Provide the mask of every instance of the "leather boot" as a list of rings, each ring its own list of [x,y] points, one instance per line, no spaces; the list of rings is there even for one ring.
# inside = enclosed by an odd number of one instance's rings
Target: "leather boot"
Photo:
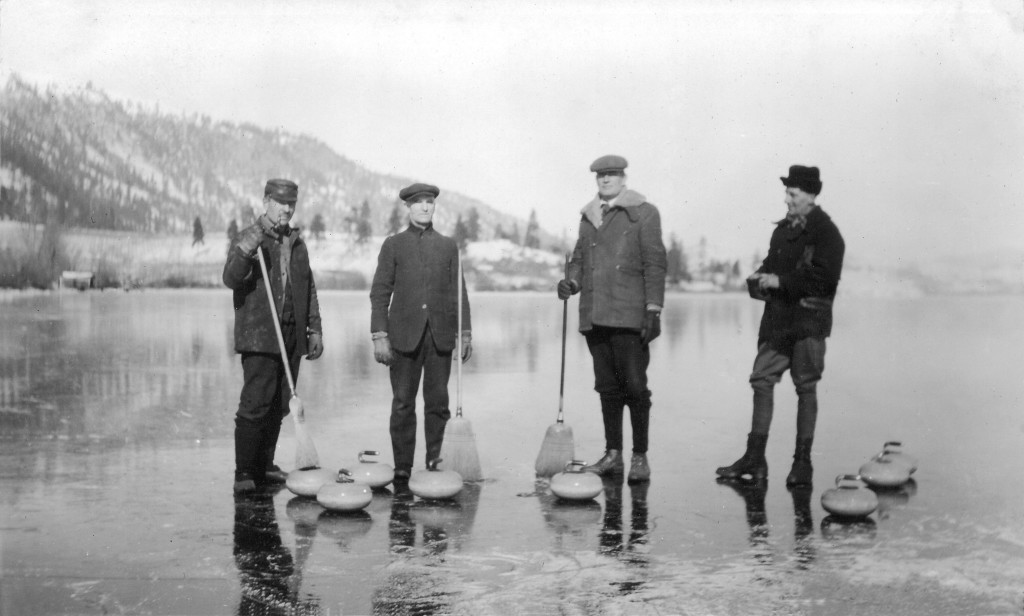
[[[620,451],[612,449],[606,451],[604,455],[596,464],[586,466],[582,469],[587,472],[591,472],[602,476],[607,475],[621,475],[624,470],[624,462]]]
[[[794,461],[790,472],[786,479],[786,486],[808,486],[812,484],[813,468],[811,462],[811,450],[813,438],[798,438],[795,449],[794,457]]]
[[[747,443],[747,448],[743,456],[731,465],[717,468],[716,473],[723,478],[732,479],[739,479],[749,475],[751,481],[759,482],[765,480],[768,474],[768,467],[765,457],[765,451],[768,435],[749,433]]]
[[[645,482],[649,481],[651,472],[646,454],[633,453],[631,459],[630,468],[627,480],[630,484]]]

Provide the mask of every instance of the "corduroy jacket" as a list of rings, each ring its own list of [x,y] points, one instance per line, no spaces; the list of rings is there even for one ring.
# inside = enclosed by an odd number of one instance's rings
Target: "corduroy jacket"
[[[820,206],[816,206],[806,215],[806,225],[793,227],[787,218],[779,221],[771,237],[769,251],[757,272],[779,275],[779,289],[770,289],[760,325],[758,343],[767,342],[778,350],[787,351],[797,339],[815,336],[828,337],[832,332],[832,306],[840,279],[845,249],[845,243],[837,227]]]
[[[410,224],[406,230],[385,239],[381,248],[370,292],[371,310],[371,332],[387,332],[392,348],[401,352],[410,352],[416,349],[428,323],[437,349],[442,352],[450,352],[455,348],[458,325],[457,287],[458,283],[458,248],[454,240],[439,233],[431,226],[423,229]],[[467,294],[463,283],[463,331],[471,331],[470,307]]]
[[[658,209],[638,193],[627,188],[619,197],[602,221],[600,198],[595,198],[582,209],[579,236],[569,264],[568,279],[577,283],[580,292],[579,309],[579,330],[585,334],[596,325],[640,330],[644,323],[646,309],[650,305],[662,307],[664,303],[667,262]]]
[[[291,292],[291,306],[297,330],[297,354],[304,355],[308,353],[307,337],[309,333],[323,334],[316,288],[306,246],[296,229],[275,239],[263,234],[258,221],[253,226],[242,231],[239,236],[255,232],[261,235],[259,250],[263,251],[276,305],[274,309],[270,308],[258,261],[243,253],[235,242],[229,250],[222,277],[225,285],[233,290],[233,304],[235,312],[234,341],[236,352],[280,353],[272,318],[280,318],[284,306],[284,288],[281,273],[282,249],[290,250],[288,262],[288,287]]]

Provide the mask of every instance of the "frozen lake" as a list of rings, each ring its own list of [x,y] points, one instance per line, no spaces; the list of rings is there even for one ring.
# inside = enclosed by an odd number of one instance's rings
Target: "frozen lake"
[[[241,383],[241,367],[230,349],[232,316],[229,290],[166,290],[0,296],[0,614],[15,616],[43,614],[681,614],[694,615],[823,614],[1024,615],[1024,452],[1024,297],[872,299],[839,297],[820,395],[813,492],[793,494],[784,487],[795,434],[795,397],[788,376],[777,390],[775,419],[768,447],[770,478],[766,492],[719,485],[713,470],[741,455],[750,418],[749,374],[761,305],[743,296],[672,295],[666,305],[663,336],[652,345],[652,482],[643,488],[606,482],[605,493],[586,505],[563,505],[534,481],[533,462],[558,408],[561,305],[552,294],[473,294],[474,354],[463,373],[463,413],[473,424],[486,479],[445,507],[380,492],[362,515],[334,516],[284,490],[236,501],[231,492],[233,415]],[[390,463],[388,372],[372,360],[367,293],[322,293],[326,352],[318,362],[304,362],[298,386],[324,467],[352,464],[359,449],[379,449]],[[840,473],[853,473],[888,440],[898,440],[921,461],[913,485],[880,496],[882,507],[861,525],[836,524],[820,506],[820,496]],[[592,461],[602,454],[603,438],[589,355],[575,328],[575,298],[571,303],[564,417],[575,433],[577,456]],[[294,452],[291,423],[286,419],[276,461],[290,469]]]

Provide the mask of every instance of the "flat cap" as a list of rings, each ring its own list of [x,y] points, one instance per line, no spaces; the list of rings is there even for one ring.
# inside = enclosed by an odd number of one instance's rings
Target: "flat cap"
[[[438,187],[429,184],[421,183],[414,183],[402,189],[399,194],[400,200],[407,202],[412,200],[416,197],[423,194],[428,194],[436,198],[440,192]]]
[[[264,197],[268,196],[280,203],[292,203],[297,202],[298,186],[295,182],[285,179],[272,179],[267,181],[265,188]]]
[[[597,159],[591,164],[590,169],[592,172],[623,171],[628,165],[627,160],[623,157],[615,155],[606,155]]]

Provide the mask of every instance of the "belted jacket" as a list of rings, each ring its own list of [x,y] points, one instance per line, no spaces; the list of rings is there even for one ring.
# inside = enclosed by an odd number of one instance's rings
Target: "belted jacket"
[[[660,308],[664,305],[667,261],[662,235],[659,210],[639,193],[627,188],[617,199],[606,215],[602,215],[600,198],[595,198],[582,209],[579,234],[568,268],[568,280],[575,282],[579,289],[579,330],[585,334],[595,326],[615,327],[639,330],[643,327],[647,306],[654,305]]]
[[[769,251],[758,270],[762,273],[777,274],[781,287],[769,291],[759,330],[758,343],[767,342],[777,349],[785,351],[797,340],[808,337],[828,337],[831,333],[833,320],[832,307],[841,274],[845,249],[845,243],[837,227],[820,206],[814,206],[807,215],[804,225],[792,225],[788,218],[779,221],[771,237]]]
[[[233,304],[235,313],[234,342],[236,352],[280,353],[272,318],[294,321],[298,333],[296,353],[303,355],[308,354],[307,335],[311,333],[323,334],[316,288],[306,245],[295,229],[271,237],[263,233],[262,229],[245,229],[238,236],[242,237],[248,232],[257,232],[262,236],[258,249],[263,252],[276,305],[272,309],[269,305],[265,285],[257,259],[246,254],[234,243],[229,250],[222,277],[225,285],[233,290]],[[282,275],[283,268],[287,268],[287,275]],[[253,226],[262,225],[258,220]]]
[[[393,350],[410,353],[416,349],[428,324],[437,350],[446,353],[455,349],[458,329],[458,248],[454,240],[437,232],[431,225],[424,229],[410,224],[407,229],[385,239],[382,245],[370,292],[371,310],[371,332],[387,332]],[[463,332],[471,331],[470,305],[463,283],[462,306]]]

